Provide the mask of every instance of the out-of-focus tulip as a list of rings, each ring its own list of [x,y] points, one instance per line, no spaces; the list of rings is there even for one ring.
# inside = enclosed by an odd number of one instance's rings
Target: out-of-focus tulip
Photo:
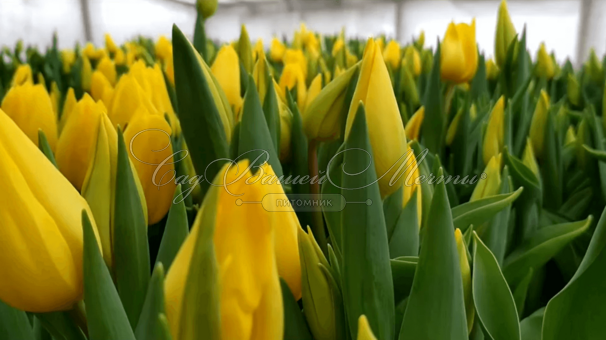
[[[111,87],[115,86],[117,79],[117,73],[114,62],[110,61],[112,60],[107,57],[104,57],[98,64],[96,70],[100,71],[107,79],[110,83],[113,86]]]
[[[91,87],[92,75],[93,72],[91,63],[88,57],[84,56],[82,58],[82,67],[80,77],[81,75],[81,85],[82,89],[86,91],[90,91]]]
[[[372,331],[372,330],[365,315],[361,315],[358,320],[358,329],[357,340],[377,340],[377,339]]]
[[[279,85],[280,89],[284,92],[290,90],[296,86],[297,88],[297,105],[301,111],[305,103],[306,93],[305,77],[299,65],[295,63],[291,63],[285,65],[280,78]]]
[[[420,75],[422,70],[421,60],[418,50],[413,46],[409,46],[405,49],[404,60],[405,64],[412,74],[416,77]]]
[[[253,60],[255,61],[265,55],[265,52],[263,43],[262,39],[259,38],[256,43],[253,49]]]
[[[83,210],[92,216],[91,212],[86,202],[67,180],[6,114],[0,109],[0,175],[3,179],[0,183],[0,204],[2,208],[0,212],[0,249],[0,262],[3,271],[0,283],[0,299],[15,308],[30,312],[43,313],[70,309],[82,298],[83,288],[83,240],[81,220]],[[98,236],[95,224],[91,221],[96,236]]]
[[[307,60],[302,50],[291,49],[287,49],[284,55],[283,59],[283,63],[286,65],[293,64],[298,65],[305,79],[307,76]]]
[[[33,84],[33,77],[31,68],[29,64],[23,64],[18,66],[15,72],[11,81],[11,87],[26,84],[24,83],[29,83]]]
[[[83,56],[89,59],[97,60],[102,58],[106,56],[105,50],[101,49],[102,48],[97,49],[92,42],[87,42],[85,46],[82,51]]]
[[[266,164],[260,168],[254,177],[248,168],[248,161],[243,161],[231,166],[223,181],[223,175],[218,176],[220,182],[227,184],[228,191],[221,187],[211,187],[216,193],[218,211],[204,211],[207,206],[205,202],[191,232],[176,257],[167,275],[165,287],[166,311],[174,340],[182,339],[179,326],[183,305],[189,301],[184,296],[186,282],[197,236],[201,227],[199,222],[203,213],[215,213],[214,250],[221,275],[220,282],[220,299],[221,331],[223,339],[262,340],[281,340],[283,336],[283,310],[279,277],[284,278],[296,299],[301,297],[301,276],[297,234],[300,227],[295,212],[289,207],[282,207],[280,211],[271,212],[256,204],[246,204],[238,205],[236,201],[261,201],[266,195],[271,194],[272,198],[269,203],[276,209],[278,200],[287,199],[279,182],[265,182],[266,176],[276,176],[270,166]],[[246,179],[251,179],[252,183],[247,184]],[[241,195],[237,197],[229,194]]]
[[[416,192],[417,204],[417,219],[419,228],[421,227],[422,207],[422,196],[421,183],[417,184],[417,180],[420,176],[420,174],[416,158],[411,147],[407,150],[409,150],[405,158],[406,163],[404,168],[405,170],[403,176],[404,180],[403,195],[403,208],[407,205],[415,192]]]
[[[266,58],[264,54],[262,54],[257,61],[253,70],[253,77],[258,94],[262,105],[264,105],[265,99],[268,89],[269,84],[272,80],[267,77],[269,74],[268,70],[269,66],[267,65]]]
[[[343,40],[344,39],[339,38],[334,42],[331,53],[334,58],[343,48],[345,48],[345,44]]]
[[[59,102],[61,98],[61,93],[57,85],[57,83],[53,81],[51,85],[51,89],[50,96],[52,108],[55,115],[55,119],[57,120],[59,116]]]
[[[413,106],[417,106],[419,103],[419,96],[417,86],[413,73],[406,63],[406,58],[402,62],[403,66],[400,72],[400,88],[404,94],[404,98],[405,102],[410,104]]]
[[[245,25],[242,25],[241,30],[240,37],[237,44],[238,50],[238,54],[239,58],[247,73],[252,73],[254,64],[253,57],[252,47],[250,39]]]
[[[425,34],[424,30],[422,30],[419,35],[417,39],[415,41],[415,45],[421,50],[424,46],[425,38]]]
[[[118,49],[115,54],[114,57],[114,61],[116,65],[122,66],[126,65],[126,56],[123,50],[122,49]]]
[[[74,51],[72,50],[62,50],[60,54],[61,54],[62,67],[63,73],[67,73],[66,74],[70,72],[72,67],[76,60],[76,55]]]
[[[420,129],[424,119],[425,109],[423,105],[412,116],[407,123],[405,127],[406,137],[410,140],[418,140]]]
[[[543,90],[541,90],[541,93],[533,114],[529,134],[533,147],[534,151],[538,158],[542,158],[544,146],[545,125],[547,121],[550,104],[550,100],[548,94]]]
[[[155,45],[155,53],[158,58],[165,61],[170,58],[172,57],[172,45],[171,41],[164,36],[160,36],[158,40]]]
[[[501,184],[501,161],[502,155],[500,154],[491,158],[486,167],[484,171],[485,177],[479,181],[477,183],[471,196],[470,201],[471,202],[498,194]]]
[[[596,54],[594,48],[591,48],[588,60],[585,63],[586,70],[585,73],[594,83],[602,83],[604,78],[602,63]],[[560,66],[555,63],[556,67]]]
[[[278,101],[280,120],[280,126],[279,159],[282,161],[286,161],[290,159],[292,121],[293,115],[287,104],[280,100]]]
[[[105,44],[106,48],[110,53],[114,53],[115,54],[118,50],[119,49],[117,45],[115,43],[113,39],[110,34],[106,33],[104,36]]]
[[[463,114],[463,110],[459,110],[451,122],[447,130],[446,139],[446,144],[447,146],[451,146],[457,133],[458,126]]]
[[[476,41],[476,37],[475,18],[470,25],[462,23],[458,24],[450,23],[445,34],[441,47],[441,66],[440,70],[442,79],[455,83],[462,83],[470,81],[474,76],[476,72],[478,63],[478,55]]]
[[[95,101],[102,100],[106,107],[111,107],[111,103],[113,96],[114,90],[111,84],[103,74],[99,71],[94,71],[91,80],[91,95]]]
[[[544,43],[541,44],[537,53],[537,60],[536,67],[535,71],[538,76],[549,80],[553,78],[555,74],[555,69],[554,62],[550,55],[549,55],[547,51]]]
[[[317,74],[315,78],[312,81],[307,91],[307,93],[304,107],[303,112],[304,112],[311,103],[318,96],[322,89],[322,76],[321,74]]]
[[[501,96],[493,108],[489,120],[483,142],[483,156],[484,164],[487,165],[492,158],[500,153],[503,148],[504,142],[504,96]]]
[[[422,65],[422,73],[427,74],[430,72],[433,66],[433,55],[431,51],[432,50],[423,50],[422,53],[421,57]]]
[[[271,43],[270,50],[270,57],[273,61],[277,62],[281,62],[286,51],[286,46],[277,38],[273,38]]]
[[[77,102],[75,95],[74,89],[70,87],[67,92],[65,98],[61,115],[58,126],[59,134],[60,135],[74,108]]]
[[[124,140],[128,146],[129,156],[137,172],[145,197],[150,225],[157,223],[166,215],[170,207],[176,186],[174,179],[175,175],[172,148],[168,147],[172,130],[163,116],[140,113],[135,115],[124,132]]]
[[[459,260],[460,268],[462,277],[464,297],[468,329],[468,333],[470,333],[473,326],[475,314],[475,309],[472,294],[472,290],[471,269],[469,264],[469,260],[467,256],[467,248],[460,229],[455,229],[455,238]]]
[[[498,67],[492,59],[490,59],[485,63],[486,71],[486,75],[487,79],[492,81],[493,80],[497,79],[497,78],[499,74],[499,69]]]
[[[567,93],[570,103],[576,106],[579,106],[580,102],[580,87],[578,82],[575,76],[571,73],[569,73],[567,79]]]
[[[197,0],[196,3],[196,8],[198,12],[198,14],[202,16],[205,20],[206,19],[210,17],[216,12],[218,5],[218,0]]]
[[[383,56],[387,64],[390,65],[393,70],[397,70],[400,66],[401,54],[400,46],[395,40],[391,40],[387,45],[383,52]]]
[[[404,179],[400,177],[395,183],[390,184],[393,175],[399,167],[408,148],[403,124],[388,72],[380,51],[373,40],[369,39],[364,52],[360,73],[346,122],[346,137],[348,135],[360,102],[364,102],[369,137],[372,148],[376,173],[379,179],[379,186],[382,197],[388,196],[400,188]]]
[[[497,64],[501,67],[505,64],[507,53],[509,46],[514,39],[516,35],[516,31],[511,20],[508,10],[506,0],[502,0],[499,8],[496,28],[495,39],[495,56]]]
[[[523,164],[527,166],[536,176],[540,178],[539,168],[534,153],[531,141],[528,137],[527,142],[522,156],[522,160]]]
[[[304,130],[309,139],[326,140],[330,140],[339,137],[341,126],[343,107],[348,86],[359,66],[354,66],[327,84],[320,92],[315,99],[307,105],[302,117]]]
[[[42,130],[44,133],[53,152],[57,142],[57,124],[50,97],[44,86],[40,84],[34,85],[28,82],[22,85],[10,88],[6,94],[2,102],[2,109],[37,146],[38,144],[38,130]]]
[[[241,89],[240,84],[240,67],[238,55],[231,45],[224,45],[219,51],[211,68],[213,74],[221,86],[233,110],[233,111],[237,118],[241,109],[243,100],[240,94]]]

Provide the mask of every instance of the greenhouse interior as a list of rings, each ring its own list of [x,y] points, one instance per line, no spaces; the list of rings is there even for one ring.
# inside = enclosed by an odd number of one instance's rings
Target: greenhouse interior
[[[606,35],[606,1],[596,0],[86,0],[0,0],[0,340],[606,340]]]

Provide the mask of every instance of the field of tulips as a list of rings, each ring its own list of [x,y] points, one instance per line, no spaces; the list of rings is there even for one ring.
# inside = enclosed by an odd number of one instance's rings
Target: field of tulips
[[[345,35],[322,36],[302,25],[292,40],[252,41],[243,25],[239,41],[227,43],[206,39],[204,21],[216,11],[216,1],[200,1],[193,40],[174,25],[172,36],[153,41],[142,36],[119,46],[106,34],[104,46],[86,45],[59,51],[56,38],[46,51],[19,45],[0,51],[0,340],[373,340],[594,340],[606,338],[606,88],[606,61],[593,54],[579,67],[558,63],[543,44],[537,52],[527,50],[525,29],[516,33],[504,0],[497,10],[494,59],[487,59],[476,43],[475,22],[450,24],[434,48],[427,47],[423,33],[405,46],[382,36],[365,40]]]

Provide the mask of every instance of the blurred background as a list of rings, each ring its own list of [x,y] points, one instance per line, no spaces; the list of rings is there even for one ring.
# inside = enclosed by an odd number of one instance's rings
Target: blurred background
[[[242,23],[246,25],[250,36],[254,41],[260,38],[267,47],[274,36],[291,38],[301,22],[305,22],[309,29],[325,34],[336,34],[344,27],[347,36],[366,37],[383,34],[404,43],[409,42],[424,29],[426,36],[426,44],[435,45],[436,38],[443,36],[449,21],[469,22],[476,17],[477,39],[480,48],[489,56],[493,54],[496,18],[499,1],[467,0],[436,1],[408,0],[392,1],[370,0],[219,0],[219,8],[214,16],[208,20],[206,27],[208,37],[223,42],[237,40]],[[53,31],[58,32],[60,48],[72,48],[76,42],[92,41],[97,45],[103,45],[103,33],[110,33],[118,44],[142,34],[155,39],[163,34],[169,38],[173,22],[191,37],[196,17],[195,0],[0,0],[0,46],[13,46],[20,37],[26,45],[35,45],[42,48],[50,45]],[[606,21],[601,19],[606,15],[606,0],[509,0],[508,6],[514,25],[519,33],[526,24],[527,30],[527,45],[534,57],[540,43],[545,42],[547,49],[555,52],[557,60],[561,62],[568,58],[575,64],[586,59],[591,47],[601,56],[606,50]]]

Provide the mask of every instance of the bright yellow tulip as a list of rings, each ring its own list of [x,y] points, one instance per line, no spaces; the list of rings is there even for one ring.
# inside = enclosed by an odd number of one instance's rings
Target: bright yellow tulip
[[[113,39],[109,33],[106,33],[104,36],[105,44],[106,48],[110,53],[114,53],[115,54],[118,50],[119,49],[117,45],[115,43]]]
[[[537,59],[535,73],[536,71],[537,76],[542,77],[548,80],[552,79],[555,74],[555,66],[553,60],[547,51],[544,43],[541,44],[537,53]]]
[[[94,71],[91,80],[91,95],[95,101],[102,100],[106,107],[111,107],[111,101],[113,97],[114,90],[109,80],[99,71]]]
[[[241,89],[240,80],[240,65],[238,55],[231,45],[225,45],[219,50],[211,68],[211,70],[216,79],[219,83],[229,102],[235,115],[238,116],[242,106],[243,101],[240,93]]]
[[[400,66],[401,54],[400,46],[395,40],[391,40],[387,45],[383,52],[383,56],[387,64],[390,65],[393,70],[397,70]]]
[[[493,108],[492,112],[491,112],[488,124],[483,141],[483,156],[484,164],[487,165],[492,158],[500,153],[504,145],[504,131],[505,127],[504,116],[504,96],[501,96]]]
[[[424,106],[421,106],[412,116],[407,123],[405,127],[406,137],[410,140],[418,140],[420,131],[424,118],[425,111]]]
[[[465,243],[461,230],[457,228],[454,233],[459,259],[459,263],[462,277],[463,289],[466,313],[468,330],[469,334],[473,326],[475,314],[475,308],[472,295],[472,286],[471,269],[469,264],[469,260],[467,256],[467,246]]]
[[[405,51],[404,60],[411,73],[416,77],[417,77],[421,74],[422,68],[420,55],[418,51],[413,45],[406,47]]]
[[[281,90],[284,94],[286,90],[290,90],[296,86],[297,88],[297,95],[296,97],[297,105],[301,111],[305,104],[306,92],[305,77],[299,64],[295,63],[289,63],[291,64],[286,64],[282,72],[279,82],[279,86]]]
[[[165,61],[170,58],[172,58],[172,56],[173,50],[171,41],[164,36],[160,36],[158,40],[155,45],[155,51],[156,57],[160,59]]]
[[[270,49],[270,57],[273,61],[277,62],[281,62],[286,51],[286,46],[277,38],[273,38],[272,41]]]
[[[110,83],[113,86],[111,87],[115,86],[117,79],[117,73],[114,62],[110,59],[108,57],[104,57],[97,65],[96,70],[100,71],[107,79]]]
[[[507,52],[509,46],[514,39],[516,35],[516,31],[511,20],[507,7],[506,0],[502,0],[499,8],[498,15],[498,19],[496,28],[495,39],[495,57],[498,65],[502,68],[505,63]]]
[[[62,50],[60,54],[61,55],[62,67],[63,73],[67,74],[71,71],[71,67],[72,67],[76,60],[76,55],[74,51],[72,50]]]
[[[86,91],[90,91],[91,87],[92,74],[93,72],[91,63],[88,57],[84,56],[82,58],[82,66],[80,75],[81,79],[81,85],[82,89]]]
[[[70,87],[66,93],[60,120],[58,125],[59,133],[60,134],[65,126],[77,102],[75,95],[74,89]]]
[[[11,82],[11,86],[15,86],[22,85],[26,83],[30,83],[33,84],[33,76],[31,68],[29,64],[23,64],[18,66],[14,74]]]
[[[486,76],[488,80],[494,80],[498,77],[499,73],[499,69],[498,67],[492,59],[490,59],[485,63],[486,71]]]
[[[499,155],[492,157],[488,163],[484,171],[485,177],[479,181],[477,183],[471,196],[470,201],[471,202],[498,194],[501,184],[501,162],[502,156],[500,153]]]
[[[357,340],[377,340],[377,339],[372,331],[372,330],[365,315],[361,315],[358,320],[358,329]]]
[[[442,79],[455,83],[462,83],[469,82],[474,76],[476,72],[478,63],[478,55],[476,41],[476,37],[475,18],[470,25],[462,23],[458,24],[450,23],[444,37],[441,47],[441,75]]]

